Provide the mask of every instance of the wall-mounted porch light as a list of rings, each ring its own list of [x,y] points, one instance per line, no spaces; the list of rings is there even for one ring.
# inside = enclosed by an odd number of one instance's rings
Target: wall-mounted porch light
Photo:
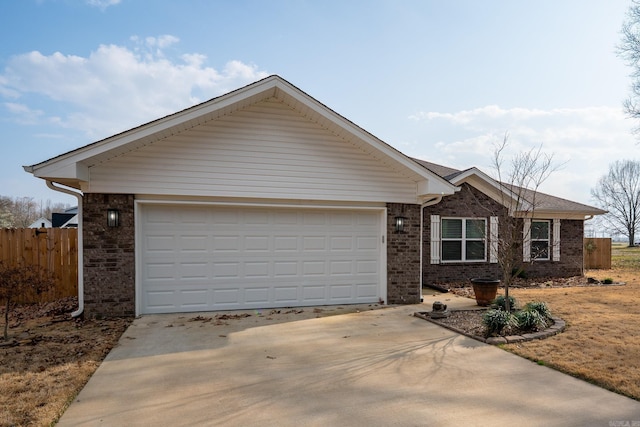
[[[400,216],[396,216],[395,219],[395,230],[397,233],[401,233],[404,232],[405,223],[407,219],[407,218]]]
[[[107,212],[107,223],[108,227],[118,227],[119,225],[119,211],[116,209],[108,209]]]

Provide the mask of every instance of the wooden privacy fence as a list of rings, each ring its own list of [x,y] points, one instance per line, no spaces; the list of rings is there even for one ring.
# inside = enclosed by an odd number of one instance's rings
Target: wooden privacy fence
[[[584,238],[584,269],[611,269],[611,261],[612,247],[611,238]]]
[[[52,289],[40,296],[32,295],[18,301],[23,303],[51,301],[59,298],[77,295],[78,266],[77,259],[78,252],[77,243],[77,229],[71,228],[47,228],[35,229],[28,228],[24,229],[0,229],[0,259],[6,266],[32,266],[41,267],[53,277],[55,284]]]

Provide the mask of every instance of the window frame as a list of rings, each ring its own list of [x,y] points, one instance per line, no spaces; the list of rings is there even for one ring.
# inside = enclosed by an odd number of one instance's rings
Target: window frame
[[[440,222],[440,263],[485,263],[489,260],[487,258],[488,244],[488,236],[487,232],[488,222],[486,217],[441,217]],[[456,220],[462,222],[461,237],[457,238],[445,237],[443,233],[444,228],[444,222],[448,220]],[[453,260],[449,259],[445,259],[445,253],[444,246],[445,242],[453,242],[461,242],[461,259],[457,259]],[[483,242],[483,259],[466,259],[467,255],[467,242],[479,242]],[[467,237],[467,221],[482,221],[484,225],[482,232],[482,237]]]
[[[551,249],[552,251],[551,242],[551,227],[552,225],[550,220],[544,220],[532,219],[530,227],[530,251],[532,260],[541,261],[547,261],[551,260]],[[535,223],[547,223],[547,234],[546,238],[540,238],[534,237],[534,233]],[[537,250],[534,246],[538,242],[546,242],[546,257],[540,257]]]

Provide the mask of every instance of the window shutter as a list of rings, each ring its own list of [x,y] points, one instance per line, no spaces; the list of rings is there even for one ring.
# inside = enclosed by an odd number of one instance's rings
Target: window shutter
[[[440,262],[440,215],[431,215],[431,251],[430,249],[431,257],[431,264],[439,264]]]
[[[552,261],[560,261],[560,229],[561,219],[553,219],[553,256]]]
[[[524,219],[523,232],[523,262],[531,262],[531,219],[527,218]]]
[[[490,263],[498,263],[498,241],[499,219],[497,216],[491,216],[490,219]]]

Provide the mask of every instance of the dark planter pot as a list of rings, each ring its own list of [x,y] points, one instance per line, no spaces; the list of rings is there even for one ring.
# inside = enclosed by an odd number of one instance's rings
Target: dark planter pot
[[[496,298],[497,294],[498,287],[500,283],[500,279],[476,278],[472,278],[471,281],[476,299],[477,305],[482,306],[486,306],[490,305],[492,301]]]

